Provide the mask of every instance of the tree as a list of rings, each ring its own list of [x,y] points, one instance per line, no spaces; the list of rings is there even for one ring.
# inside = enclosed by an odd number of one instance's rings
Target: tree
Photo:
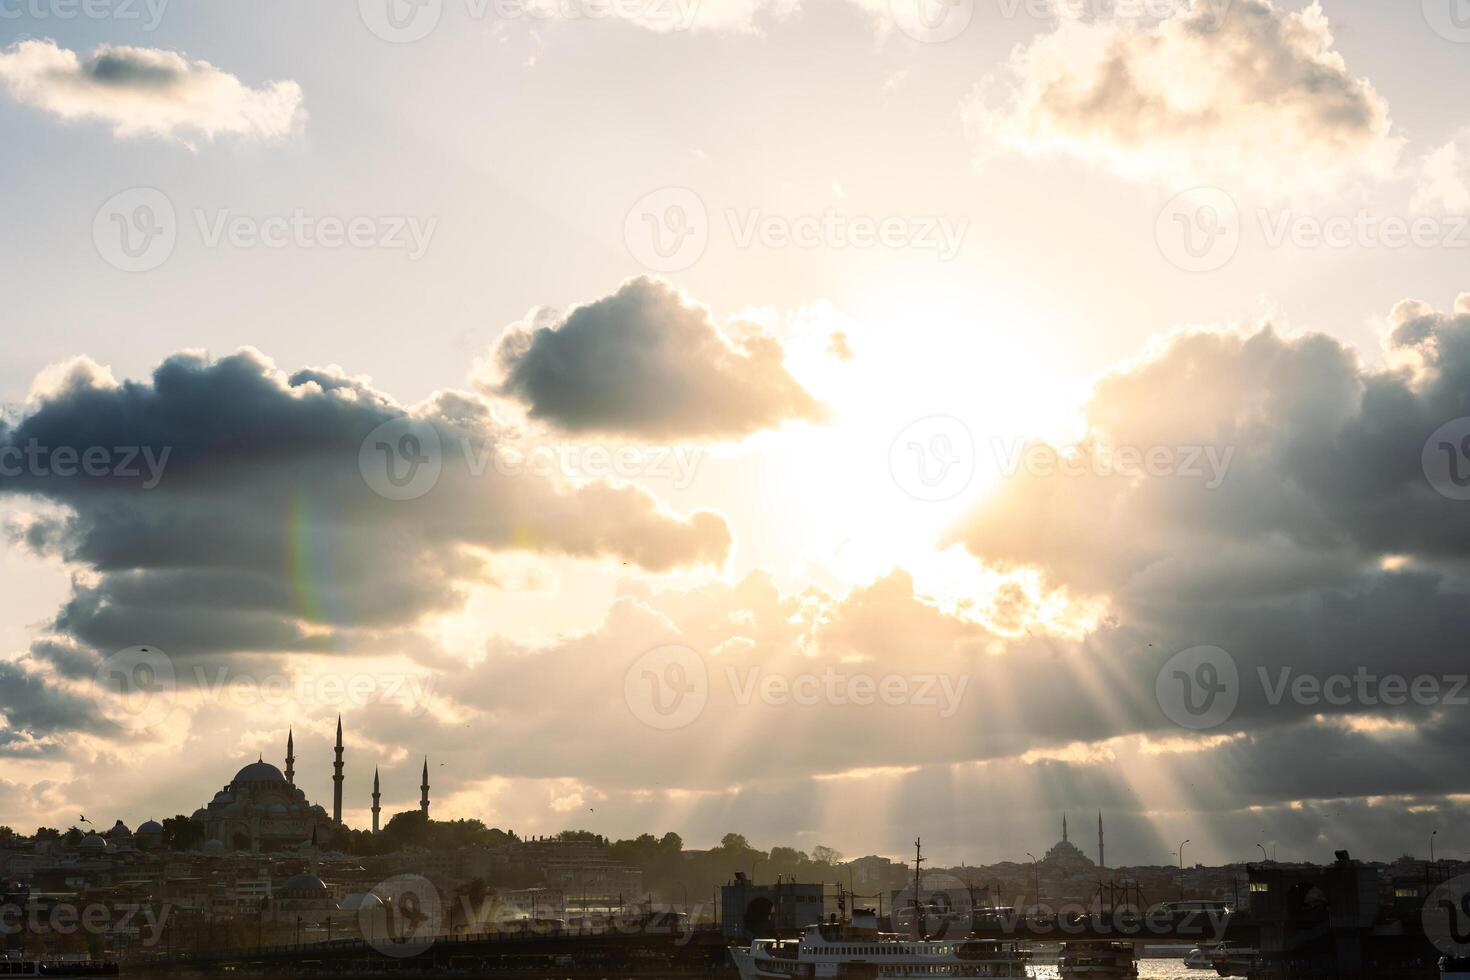
[[[816,863],[835,866],[841,863],[843,859],[843,855],[835,849],[825,845],[817,845],[812,852],[811,859]]]
[[[165,819],[162,823],[162,840],[164,848],[169,851],[183,851],[193,849],[205,841],[205,829],[202,825],[183,815],[177,815]]]
[[[751,849],[750,845],[745,836],[740,834],[731,832],[724,835],[721,840],[721,848],[728,851],[746,851]]]
[[[55,828],[45,827],[38,827],[32,838],[37,842],[58,840],[61,836],[61,832]]]

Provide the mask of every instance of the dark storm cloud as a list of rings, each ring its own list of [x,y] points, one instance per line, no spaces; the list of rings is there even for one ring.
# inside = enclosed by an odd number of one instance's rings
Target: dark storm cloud
[[[1017,473],[959,529],[960,538],[976,556],[991,563],[1037,567],[1052,585],[1107,597],[1120,627],[1153,646],[1137,665],[1155,668],[1172,651],[1205,643],[1224,648],[1236,659],[1243,681],[1233,725],[1291,724],[1318,711],[1334,714],[1370,711],[1356,695],[1345,705],[1304,705],[1289,697],[1271,704],[1261,674],[1278,681],[1283,669],[1323,677],[1364,668],[1376,675],[1449,676],[1464,673],[1464,644],[1470,636],[1470,601],[1462,575],[1470,547],[1470,505],[1439,494],[1426,477],[1422,456],[1427,438],[1445,422],[1470,414],[1470,310],[1463,299],[1455,314],[1438,315],[1419,304],[1401,304],[1390,322],[1392,370],[1363,367],[1348,348],[1320,334],[1288,339],[1267,328],[1251,336],[1193,333],[1176,336],[1161,351],[1100,381],[1089,407],[1086,451],[1100,458],[1111,448],[1204,447],[1233,455],[1223,480],[1215,490],[1177,474],[1129,478],[1113,474]],[[1437,724],[1436,708],[1410,704],[1394,708],[1395,717]]]
[[[518,328],[502,339],[494,357],[500,376],[488,381],[497,393],[524,402],[532,415],[573,433],[618,433],[658,439],[737,437],[791,420],[820,418],[819,405],[784,368],[782,346],[772,337],[754,333],[735,342],[721,334],[705,308],[692,303],[667,283],[645,277],[626,281],[617,292],[572,310],[565,318]]]
[[[651,569],[724,560],[730,537],[723,520],[714,514],[674,515],[639,490],[593,483],[577,486],[475,462],[509,437],[477,396],[441,392],[418,416],[442,444],[442,476],[418,499],[389,500],[375,492],[359,467],[359,449],[379,425],[404,416],[404,409],[366,383],[319,370],[284,376],[259,354],[248,351],[215,361],[184,353],[162,363],[149,383],[117,383],[84,361],[68,367],[26,418],[0,434],[0,453],[11,450],[0,493],[46,500],[62,510],[21,519],[11,529],[12,540],[88,568],[52,625],[65,641],[39,645],[32,655],[68,677],[87,674],[88,657],[142,644],[159,646],[179,661],[238,652],[339,651],[373,647],[376,637],[411,627],[422,614],[458,603],[458,583],[479,578],[483,569],[472,549],[512,549],[585,558],[617,558]],[[154,479],[112,471],[58,475],[52,465],[63,447],[82,457],[95,446],[118,460],[122,449],[140,447],[165,463]],[[36,446],[47,450],[45,468],[32,467],[16,455]]]
[[[101,731],[107,727],[94,701],[71,693],[60,688],[43,675],[16,663],[0,660],[0,723],[0,756],[37,756],[51,750],[53,736],[72,731]]]

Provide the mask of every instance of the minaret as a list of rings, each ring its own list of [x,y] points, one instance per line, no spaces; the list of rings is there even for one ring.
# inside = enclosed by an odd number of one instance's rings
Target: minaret
[[[1063,818],[1063,826],[1062,843],[1068,843],[1068,832],[1066,815],[1064,813]]]
[[[429,787],[427,764],[427,757],[425,757],[423,768],[421,790],[421,800],[420,802],[421,810],[426,819],[429,817],[429,809],[430,805],[429,794],[430,785]]]
[[[1098,826],[1099,870],[1106,870],[1103,819],[1100,810],[1098,816]]]
[[[379,831],[380,809],[380,798],[379,777],[377,768],[375,768],[372,797],[372,832],[375,836]]]
[[[334,796],[333,819],[334,823],[340,825],[341,821],[343,786],[344,774],[342,731],[341,718],[339,713],[337,725],[333,782],[334,782]]]
[[[288,727],[288,740],[286,754],[286,758],[285,777],[288,784],[294,787],[294,764],[295,760],[294,753],[293,731]]]

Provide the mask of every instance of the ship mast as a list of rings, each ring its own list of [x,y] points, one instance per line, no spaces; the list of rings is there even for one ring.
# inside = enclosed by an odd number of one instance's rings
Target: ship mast
[[[922,858],[921,843],[921,838],[916,838],[915,844],[916,852],[915,861],[914,892],[915,936],[921,941],[926,938],[924,931],[924,915],[922,907],[921,888],[921,865],[926,859]]]

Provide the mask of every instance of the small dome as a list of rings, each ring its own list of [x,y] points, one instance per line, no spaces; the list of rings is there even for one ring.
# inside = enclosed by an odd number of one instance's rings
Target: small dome
[[[319,804],[311,806],[311,811],[315,814],[325,816],[327,811]]]
[[[290,877],[283,883],[280,890],[282,894],[288,897],[309,897],[324,896],[327,890],[324,882],[318,877],[308,874],[298,874]]]
[[[120,819],[115,822],[113,827],[105,834],[109,838],[120,838],[133,836],[128,827]]]
[[[136,830],[136,834],[140,835],[149,834],[162,834],[163,830],[162,825],[155,821],[150,819],[141,824]],[[202,813],[202,811],[196,811],[196,813]]]
[[[203,822],[208,818],[208,813],[205,809],[201,808],[195,811],[191,817],[191,820]]]
[[[99,852],[107,850],[108,845],[105,839],[94,832],[89,832],[78,844],[79,849],[86,850],[90,852]]]
[[[235,784],[255,782],[285,783],[285,777],[274,765],[258,761],[242,768],[236,775],[234,780]]]
[[[231,803],[225,806],[222,811],[223,815],[228,816],[243,816],[245,812],[245,807],[241,804],[237,802]]]
[[[287,808],[282,804],[277,802],[269,804],[266,809],[267,814],[273,817],[284,817],[288,815]]]

